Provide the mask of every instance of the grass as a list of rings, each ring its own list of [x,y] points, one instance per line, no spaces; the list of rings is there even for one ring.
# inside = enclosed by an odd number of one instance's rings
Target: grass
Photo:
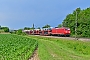
[[[26,37],[16,35],[6,34],[0,34],[0,60],[28,60],[28,59],[32,54],[34,50],[37,45],[37,40],[38,42],[38,55],[40,60],[90,60],[90,42],[81,41],[75,40],[62,39],[54,38],[49,38],[38,36],[24,36]]]
[[[64,39],[50,38],[49,38],[37,36],[28,36],[31,38],[35,39],[39,42],[38,45],[39,43],[38,48],[38,53],[40,60],[90,60],[90,42],[76,41],[77,40],[73,41],[75,40],[70,40],[66,39],[68,40]]]

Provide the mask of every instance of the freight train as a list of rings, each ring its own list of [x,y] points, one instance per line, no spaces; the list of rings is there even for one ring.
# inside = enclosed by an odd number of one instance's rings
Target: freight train
[[[62,27],[60,28],[48,28],[40,29],[28,30],[24,30],[22,31],[30,35],[38,35],[49,36],[53,35],[51,36],[70,36],[70,28]]]

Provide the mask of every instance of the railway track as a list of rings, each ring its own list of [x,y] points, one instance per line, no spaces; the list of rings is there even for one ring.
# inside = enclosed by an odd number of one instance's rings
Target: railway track
[[[68,37],[64,37],[52,36],[42,36],[40,37],[44,37],[55,38],[60,38],[64,39],[75,40],[86,41],[90,41],[90,38],[80,38]],[[34,35],[37,36],[41,36],[39,35]]]

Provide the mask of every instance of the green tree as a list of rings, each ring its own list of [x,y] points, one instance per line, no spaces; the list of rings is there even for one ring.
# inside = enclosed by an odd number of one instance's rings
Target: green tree
[[[27,27],[24,27],[24,30],[29,30],[31,28]]]
[[[62,24],[59,24],[58,27],[62,27]]]
[[[0,24],[0,28],[1,30],[1,26]]]
[[[36,28],[39,29],[40,29],[40,27]]]
[[[9,28],[7,27],[1,27],[2,30],[4,30],[4,32],[9,32]]]
[[[24,30],[32,30],[36,28],[30,27],[32,28],[28,27],[24,27]]]
[[[46,25],[41,28],[50,28],[51,26],[47,24],[48,25]]]
[[[20,30],[17,30],[16,34],[21,35],[22,33],[22,29],[18,29]]]
[[[23,29],[18,29],[18,30],[14,32],[14,34],[23,35],[27,35],[24,31],[23,33]]]
[[[83,10],[82,10],[79,8],[77,8],[77,9],[73,11],[73,13],[67,15],[63,22],[62,23],[63,26],[68,27],[69,27],[71,31],[71,35],[75,35],[75,30],[76,22],[75,24],[76,16],[76,11],[77,13],[77,29],[76,27],[77,31],[78,32],[76,32],[78,36],[85,37],[90,37],[90,7],[88,8],[87,8]]]

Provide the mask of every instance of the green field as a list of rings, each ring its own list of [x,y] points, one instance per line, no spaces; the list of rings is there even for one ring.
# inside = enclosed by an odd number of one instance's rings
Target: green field
[[[38,43],[38,56],[40,60],[90,60],[90,42],[86,42],[75,40],[57,39],[59,38],[49,38],[37,36],[22,36],[7,34],[0,34],[0,60],[28,60],[34,51],[37,46]]]
[[[38,53],[40,60],[90,60],[90,42],[77,41],[71,40],[58,39],[54,38],[48,38],[37,36],[30,36],[28,37],[33,38],[37,40],[38,40],[39,44],[38,42],[39,46],[38,44]]]
[[[7,34],[0,34],[0,60],[28,60],[37,46],[37,41],[35,39],[23,37],[22,36]]]

